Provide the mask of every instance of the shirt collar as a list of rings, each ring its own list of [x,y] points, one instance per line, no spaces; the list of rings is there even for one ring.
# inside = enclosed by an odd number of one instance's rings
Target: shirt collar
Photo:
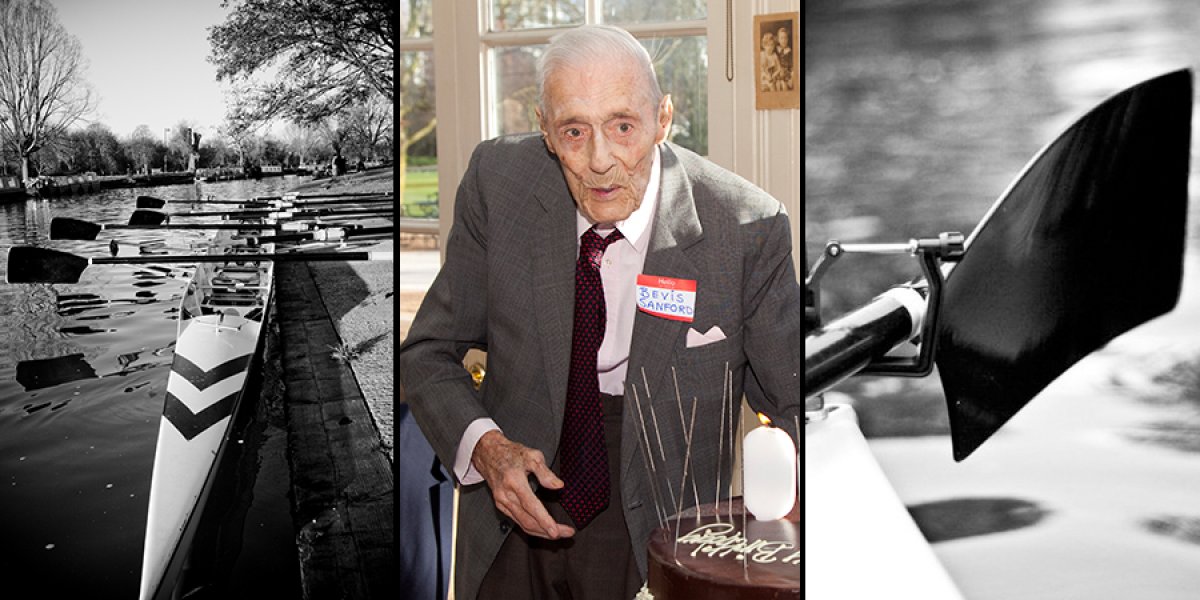
[[[640,206],[626,219],[615,224],[622,233],[625,239],[616,243],[628,242],[638,253],[644,253],[648,244],[650,226],[654,216],[659,193],[661,177],[661,160],[659,147],[656,143],[654,150],[654,157],[649,181]],[[577,240],[593,225],[577,210]]]

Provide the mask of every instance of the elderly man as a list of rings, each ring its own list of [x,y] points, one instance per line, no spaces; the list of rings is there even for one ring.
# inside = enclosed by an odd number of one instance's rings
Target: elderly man
[[[735,415],[729,392],[776,420],[789,423],[800,413],[801,295],[791,256],[788,219],[780,203],[746,181],[667,141],[674,113],[670,98],[660,92],[649,55],[631,35],[615,27],[585,26],[554,37],[538,65],[540,133],[489,140],[479,145],[461,182],[444,264],[399,351],[401,385],[421,430],[460,484],[454,587],[457,599],[539,598],[632,599],[646,574],[645,543],[661,518],[702,499],[728,494],[729,459],[719,462],[719,445]],[[487,377],[478,393],[460,361],[472,346],[488,351]],[[690,478],[680,490],[686,459]],[[645,445],[653,444],[653,470]]]

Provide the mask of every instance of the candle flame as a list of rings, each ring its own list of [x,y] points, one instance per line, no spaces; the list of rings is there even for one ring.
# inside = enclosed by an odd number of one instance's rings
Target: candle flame
[[[761,413],[756,413],[762,425],[767,426],[771,426],[771,421],[765,414]]]

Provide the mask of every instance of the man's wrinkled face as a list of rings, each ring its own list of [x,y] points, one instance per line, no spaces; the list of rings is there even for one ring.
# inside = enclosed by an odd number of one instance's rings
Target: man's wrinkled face
[[[548,149],[558,157],[571,193],[582,214],[591,222],[610,224],[626,219],[639,207],[649,182],[656,144],[665,140],[674,113],[668,95],[656,107],[646,80],[632,60],[614,61],[601,59],[586,68],[561,67],[548,74],[544,87],[545,114],[537,113]]]

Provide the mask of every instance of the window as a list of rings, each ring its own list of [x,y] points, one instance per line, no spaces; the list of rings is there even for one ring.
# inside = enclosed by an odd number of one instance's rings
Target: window
[[[488,83],[486,106],[490,107],[487,128],[489,136],[534,131],[538,128],[534,108],[537,102],[536,63],[550,37],[565,28],[586,23],[611,23],[627,28],[642,42],[651,56],[663,91],[671,95],[675,108],[675,122],[668,139],[701,154],[707,154],[707,73],[706,2],[702,0],[678,0],[655,2],[636,0],[481,0],[488,3],[490,30],[480,37],[487,53]]]
[[[560,27],[585,24],[586,4],[585,0],[490,0],[491,7],[490,31],[509,31],[549,27]]]
[[[438,183],[437,162],[435,92],[433,40],[432,0],[402,0],[400,15],[401,33],[400,78],[399,158],[401,215],[418,217],[436,217],[438,213]]]

